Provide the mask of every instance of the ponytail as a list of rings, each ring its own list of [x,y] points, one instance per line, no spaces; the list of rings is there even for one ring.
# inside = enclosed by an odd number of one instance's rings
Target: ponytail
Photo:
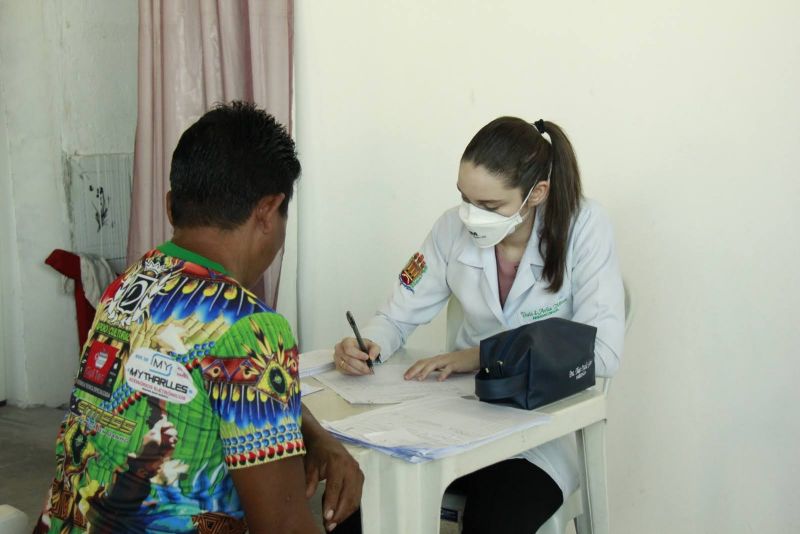
[[[567,245],[572,221],[579,208],[582,197],[582,188],[577,162],[571,142],[561,128],[552,122],[544,121],[537,121],[537,126],[541,124],[543,131],[549,135],[551,147],[550,154],[550,186],[544,216],[544,222],[540,235],[539,250],[545,260],[542,276],[550,282],[548,290],[555,293],[562,288],[566,266]]]
[[[582,198],[582,187],[576,158],[571,143],[561,128],[551,122],[539,120],[532,124],[515,117],[500,117],[483,127],[467,145],[461,161],[469,161],[505,178],[508,187],[518,188],[525,194],[538,183],[551,180],[544,213],[544,223],[539,235],[539,251],[544,259],[543,277],[549,282],[548,290],[554,293],[560,290],[563,284],[566,265],[567,245],[571,225]],[[551,138],[549,143],[543,136],[544,132]]]

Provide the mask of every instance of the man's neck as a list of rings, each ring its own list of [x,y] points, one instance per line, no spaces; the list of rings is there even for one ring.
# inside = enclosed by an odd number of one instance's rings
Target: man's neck
[[[235,231],[228,231],[210,227],[198,227],[200,228],[182,229],[176,228],[173,235],[172,242],[178,246],[200,255],[223,266],[229,275],[243,284],[248,284],[249,274],[245,266],[244,255],[239,251],[240,241],[236,239]]]

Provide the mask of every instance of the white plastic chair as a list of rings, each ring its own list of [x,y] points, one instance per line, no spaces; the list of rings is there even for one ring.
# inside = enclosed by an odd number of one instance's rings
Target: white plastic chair
[[[446,351],[450,352],[455,350],[456,340],[458,332],[464,320],[463,307],[455,296],[451,296],[447,305],[447,309],[446,340]]]
[[[582,488],[578,489],[568,496],[553,516],[538,529],[536,534],[564,534],[569,523],[576,522],[576,531],[580,534],[585,530],[576,519],[583,514],[583,499]],[[463,322],[463,310],[460,303],[455,297],[451,297],[447,309],[447,321],[446,346],[448,351],[452,351],[455,347],[455,342],[458,330]],[[633,302],[631,292],[627,283],[623,280],[624,292],[625,320],[625,332],[627,333],[633,318]],[[603,381],[603,394],[607,395],[610,387],[611,379],[606,377]],[[605,457],[605,445],[603,436],[603,449],[601,457],[603,462]]]
[[[28,532],[27,527],[28,519],[26,514],[19,510],[7,504],[0,505],[0,534],[22,534]]]
[[[579,488],[571,494],[549,520],[542,525],[535,534],[564,534],[569,523],[574,521],[576,524],[576,531],[581,534],[583,530],[576,520],[580,516],[583,514],[583,500],[582,489]],[[627,283],[623,280],[624,292],[625,320],[625,332],[627,332],[632,321],[633,313],[633,303],[630,289]],[[603,393],[607,396],[610,388],[611,378],[605,378],[603,381]],[[603,459],[605,456],[605,443],[603,443]]]

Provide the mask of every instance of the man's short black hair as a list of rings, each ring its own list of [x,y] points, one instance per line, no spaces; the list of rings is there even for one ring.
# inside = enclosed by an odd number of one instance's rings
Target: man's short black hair
[[[258,201],[268,195],[284,193],[286,197],[280,208],[280,214],[287,215],[294,182],[299,176],[301,168],[296,153],[294,143],[284,127],[272,116],[250,103],[236,101],[220,105],[208,112],[183,133],[173,154],[170,175],[172,220],[175,227],[188,228],[202,226],[212,226],[224,229],[236,228],[249,218]]]

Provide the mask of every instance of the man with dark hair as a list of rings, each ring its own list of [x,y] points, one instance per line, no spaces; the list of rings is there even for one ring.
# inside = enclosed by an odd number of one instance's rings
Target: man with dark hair
[[[220,106],[208,112],[183,134],[173,154],[170,176],[171,194],[171,217],[175,227],[183,228],[209,226],[230,230],[242,224],[250,215],[254,206],[265,196],[283,194],[284,198],[279,207],[279,213],[285,217],[288,213],[288,205],[292,195],[294,182],[300,175],[300,164],[296,156],[293,142],[279,123],[271,116],[247,103],[234,102],[226,106]]]
[[[175,232],[172,240],[145,254],[105,291],[83,352],[68,413],[61,426],[56,446],[57,470],[36,532],[189,532],[210,533],[317,532],[307,502],[321,477],[328,480],[322,506],[326,529],[332,530],[358,507],[364,478],[356,462],[317,422],[301,403],[297,345],[287,321],[247,290],[268,267],[284,243],[289,201],[300,169],[292,139],[274,118],[250,104],[236,102],[211,110],[183,133],[173,154],[167,208]]]

